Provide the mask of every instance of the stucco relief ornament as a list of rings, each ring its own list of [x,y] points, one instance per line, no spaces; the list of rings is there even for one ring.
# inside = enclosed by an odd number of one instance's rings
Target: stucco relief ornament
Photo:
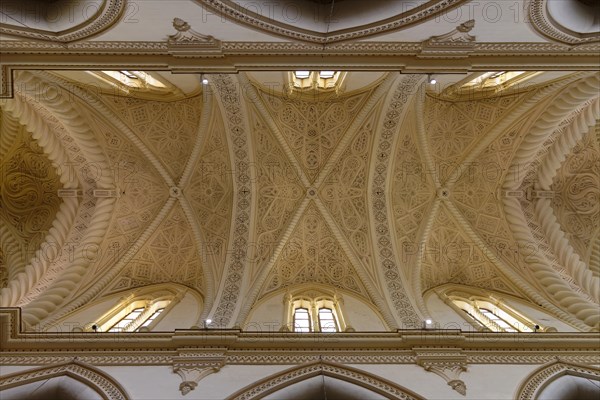
[[[222,50],[221,41],[216,39],[210,35],[205,35],[193,30],[187,22],[179,18],[174,18],[173,22],[173,26],[177,32],[169,36],[167,41],[169,49],[169,53],[175,57],[223,57]]]
[[[436,58],[440,57],[447,58],[459,58],[466,57],[474,51],[474,46],[476,37],[468,33],[475,27],[475,20],[470,20],[461,24],[451,31],[443,35],[433,36],[422,42],[422,49],[418,58]]]

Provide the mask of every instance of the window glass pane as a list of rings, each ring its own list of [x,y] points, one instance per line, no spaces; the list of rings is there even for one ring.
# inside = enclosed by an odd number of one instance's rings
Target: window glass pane
[[[108,332],[118,332],[123,331],[123,329],[140,315],[144,310],[144,308],[137,308],[133,310],[130,313],[125,316],[108,330]]]
[[[485,328],[485,325],[480,321],[472,314],[467,310],[466,309],[462,309],[470,318],[471,319],[479,326],[483,328]]]
[[[310,75],[310,71],[295,71],[295,77],[298,79],[304,79],[309,77]]]
[[[337,328],[333,313],[331,309],[325,308],[321,308],[319,311],[319,323],[321,332],[337,332]]]
[[[503,331],[510,332],[518,332],[513,326],[503,319],[488,309],[481,308],[480,311],[487,317],[501,327]]]
[[[335,73],[335,71],[320,71],[319,76],[323,79],[329,79],[334,77]]]
[[[308,309],[304,308],[297,308],[294,312],[294,332],[311,332],[310,325],[310,319]]]
[[[165,308],[162,308],[157,310],[139,327],[145,327],[151,324],[154,320],[164,309]],[[135,330],[139,330],[139,328]]]

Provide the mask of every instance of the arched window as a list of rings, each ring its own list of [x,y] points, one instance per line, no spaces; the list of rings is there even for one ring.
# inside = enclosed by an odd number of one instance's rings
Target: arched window
[[[132,294],[121,298],[113,308],[93,322],[85,326],[84,331],[92,331],[94,325],[97,332],[139,332],[152,330],[168,312],[171,309],[185,296],[186,291],[175,292],[168,290],[159,290],[159,291],[136,295]]]
[[[170,302],[166,302],[161,302],[161,305],[164,304],[166,305],[156,309],[156,305],[151,305],[144,307],[139,307],[134,309],[123,317],[122,319],[118,321],[106,331],[111,332],[140,331],[141,328],[146,328],[150,326],[155,319],[165,310],[165,306]]]
[[[335,294],[333,296],[319,292],[312,291],[301,295],[293,296],[289,293],[286,297],[286,308],[287,319],[286,330],[303,333],[310,332],[318,332],[331,333],[344,331],[349,328],[346,323],[342,314],[341,307],[341,300],[339,295]]]
[[[533,332],[536,328],[536,324],[521,314],[512,309],[496,299],[473,296],[466,298],[455,295],[451,295],[447,297],[450,301],[449,304],[454,308],[461,311],[459,314],[464,316],[476,329],[480,330],[500,332]]]
[[[337,71],[319,71],[297,70],[288,73],[288,78],[290,91],[293,90],[305,90],[334,91],[337,93],[341,87],[347,72]]]

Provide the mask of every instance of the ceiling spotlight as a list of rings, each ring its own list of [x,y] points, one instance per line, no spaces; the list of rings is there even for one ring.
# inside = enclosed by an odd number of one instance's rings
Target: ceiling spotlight
[[[437,80],[434,78],[433,78],[431,74],[428,74],[428,82],[433,85],[437,83]]]
[[[201,80],[203,85],[207,85],[209,81],[208,80],[204,75],[202,75]]]
[[[428,325],[432,324],[432,320],[431,319],[427,319],[426,318],[425,323]]]
[[[207,319],[205,320],[206,324],[208,324],[212,323],[212,320],[211,319]]]

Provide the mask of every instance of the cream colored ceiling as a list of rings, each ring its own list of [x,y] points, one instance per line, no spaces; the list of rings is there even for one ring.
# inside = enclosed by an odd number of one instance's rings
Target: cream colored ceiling
[[[29,324],[47,324],[102,296],[149,284],[171,282],[187,286],[204,296],[204,314],[226,325],[242,324],[253,304],[273,292],[297,285],[326,284],[348,291],[377,307],[389,326],[415,326],[429,314],[422,297],[427,290],[449,283],[467,285],[515,296],[533,302],[582,330],[597,326],[598,234],[598,73],[567,73],[523,90],[513,90],[477,100],[441,97],[418,75],[387,74],[381,78],[351,84],[358,89],[332,96],[295,97],[269,88],[257,75],[213,75],[202,94],[167,102],[93,92],[68,73],[21,72],[17,80],[49,88],[54,96],[34,96],[18,89],[15,98],[3,103],[2,129],[37,154],[39,167],[48,173],[28,185],[54,211],[44,214],[23,205],[17,219],[45,216],[43,227],[56,226],[45,239],[59,249],[54,255],[15,261],[9,246],[18,222],[2,218],[3,236],[2,260],[7,282],[1,292],[3,306],[22,306],[24,318]],[[78,196],[57,197],[60,177],[63,187],[75,190]],[[3,150],[3,171],[19,152]],[[61,200],[74,203],[74,209],[56,214]],[[21,241],[33,240],[37,232],[21,232]],[[66,178],[64,165],[75,165]]]
[[[303,24],[290,22],[289,15],[269,15],[266,9],[242,24],[216,0],[141,1],[105,0],[103,10],[64,32],[46,25],[37,31],[10,23],[1,24],[2,82],[2,144],[1,305],[23,307],[23,318],[29,325],[47,325],[105,295],[153,283],[175,282],[198,292],[204,297],[204,315],[226,326],[242,325],[254,304],[275,291],[301,284],[327,284],[349,291],[377,308],[389,327],[417,326],[429,315],[422,294],[444,283],[469,285],[525,298],[579,329],[599,328],[600,249],[598,211],[598,72],[573,72],[568,69],[597,69],[598,33],[570,31],[548,16],[547,1],[489,2],[456,1],[394,2],[394,12],[381,12],[383,2],[361,2],[362,20],[350,1],[340,2],[328,27],[313,14],[303,15]],[[288,90],[287,68],[352,69],[337,94],[299,95]],[[497,70],[496,64],[505,69],[548,70],[507,91],[458,93],[447,88],[476,76],[472,71]],[[30,182],[40,203],[33,208],[6,196],[14,170],[16,139],[31,151],[31,156],[47,174]],[[163,91],[129,90],[99,79],[89,69],[148,69],[166,85]],[[406,70],[421,72],[436,71],[437,86],[427,85],[424,74],[398,74]],[[231,75],[206,74],[211,83],[203,89],[198,72],[239,71]],[[271,11],[281,13],[290,2],[278,2]],[[37,230],[19,229],[34,219]],[[13,250],[26,243],[30,249],[24,253]],[[328,8],[307,2],[303,8]]]

